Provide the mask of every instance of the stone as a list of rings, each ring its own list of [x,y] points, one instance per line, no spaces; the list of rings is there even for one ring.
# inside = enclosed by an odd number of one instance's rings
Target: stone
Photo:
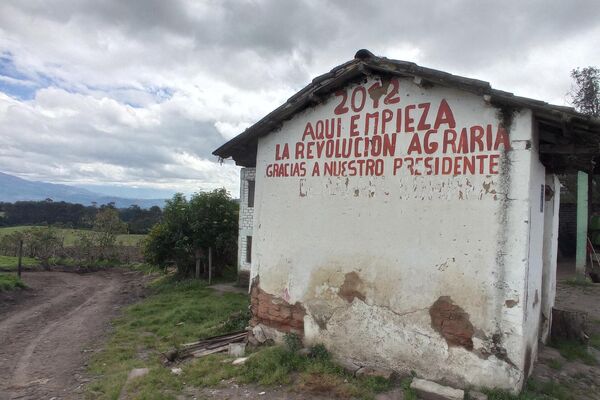
[[[246,343],[241,342],[243,343],[230,343],[228,349],[228,353],[230,356],[237,357],[237,358],[242,357],[245,355]]]
[[[176,375],[180,375],[182,373],[182,369],[180,368],[173,368],[172,367],[171,372]]]
[[[381,393],[375,396],[375,400],[404,400],[404,392],[402,388],[397,388],[389,392]]]
[[[335,360],[336,363],[349,373],[354,374],[361,368],[361,366],[356,364],[352,361],[347,359],[337,358]]]
[[[261,326],[259,324],[252,329],[252,333],[255,339],[260,343],[264,343],[267,339],[267,338]]]
[[[362,376],[381,377],[385,379],[391,379],[393,372],[394,371],[367,367],[362,367],[356,371],[355,374],[357,376]]]
[[[311,352],[310,348],[305,348],[307,347],[300,349],[298,352],[299,355],[304,356],[309,356]]]
[[[470,391],[469,394],[469,398],[472,400],[488,400],[488,396],[486,394],[476,391]]]
[[[232,363],[232,365],[241,365],[245,364],[245,363],[249,357],[242,357],[235,359]]]
[[[414,378],[410,386],[417,394],[418,398],[425,400],[460,400],[464,399],[464,390],[456,389],[438,384],[437,383],[422,379]]]

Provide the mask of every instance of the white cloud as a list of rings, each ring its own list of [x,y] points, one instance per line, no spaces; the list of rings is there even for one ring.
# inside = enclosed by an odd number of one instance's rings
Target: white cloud
[[[219,1],[149,0],[145,1],[95,0],[42,2],[30,0],[7,0],[0,3],[0,171],[41,180],[67,183],[108,184],[163,188],[188,192],[222,186],[237,194],[237,167],[230,164],[220,165],[210,152],[285,101],[314,77],[351,58],[358,48],[367,48],[384,57],[411,60],[430,67],[489,81],[497,88],[565,105],[570,84],[569,71],[579,66],[600,65],[600,3],[595,0],[508,2],[455,0],[446,2],[330,1],[231,0]]]

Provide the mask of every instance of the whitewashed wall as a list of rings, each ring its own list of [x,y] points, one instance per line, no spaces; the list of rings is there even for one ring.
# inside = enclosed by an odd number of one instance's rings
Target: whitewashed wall
[[[546,175],[546,184],[554,193],[551,199],[546,200],[544,214],[544,232],[543,255],[542,295],[541,316],[541,331],[540,338],[545,344],[549,338],[552,319],[552,308],[555,302],[556,290],[556,271],[557,265],[558,243],[559,214],[560,200],[560,183],[557,175]]]
[[[246,262],[246,238],[253,235],[253,219],[254,207],[248,207],[248,181],[255,181],[255,168],[242,168],[240,174],[240,198],[239,221],[238,250],[238,270],[243,271],[250,271],[251,267],[251,263]]]
[[[415,370],[419,376],[461,385],[492,386],[516,389],[524,382],[525,359],[536,354],[526,355],[526,346],[538,332],[534,316],[526,317],[534,284],[541,280],[541,266],[531,264],[536,276],[528,283],[530,257],[541,255],[540,217],[529,213],[538,206],[539,187],[531,184],[545,179],[532,143],[532,116],[528,110],[517,111],[505,120],[510,122],[510,151],[476,151],[478,155],[500,154],[499,174],[435,175],[412,176],[405,167],[393,173],[394,157],[383,157],[385,173],[377,176],[311,176],[312,165],[318,160],[305,160],[308,173],[302,177],[269,177],[274,163],[296,163],[293,149],[289,160],[276,160],[276,146],[294,145],[301,140],[307,123],[332,117],[341,97],[332,95],[325,103],[297,115],[279,130],[260,139],[257,154],[252,277],[259,276],[261,289],[291,303],[300,302],[306,308],[305,337],[308,342],[322,342],[339,357],[361,364],[406,371]],[[404,78],[400,83],[400,101],[394,108],[431,102],[432,111],[444,98],[452,109],[457,128],[491,124],[496,131],[502,117],[497,109],[478,96],[442,87],[424,88]],[[432,327],[430,308],[440,297],[446,297],[465,311],[474,329],[473,350],[451,345]],[[398,133],[396,157],[405,157],[412,133]],[[342,137],[348,137],[351,113],[341,116]],[[357,293],[351,301],[340,295],[344,287]],[[368,102],[361,115],[375,111],[372,103]],[[368,87],[379,79],[372,78],[362,84]],[[353,84],[345,90],[349,96],[355,88]],[[441,148],[429,156],[443,156]]]

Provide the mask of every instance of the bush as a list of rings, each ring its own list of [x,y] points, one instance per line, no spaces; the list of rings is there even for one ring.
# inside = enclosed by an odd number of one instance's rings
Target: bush
[[[161,222],[152,228],[144,244],[144,253],[147,262],[155,264],[165,268],[174,264],[177,268],[179,275],[184,276],[192,275],[196,265],[203,266],[204,274],[207,274],[208,257],[209,249],[212,249],[214,276],[221,276],[226,265],[235,264],[237,252],[238,218],[238,204],[232,200],[225,189],[218,189],[213,191],[194,194],[189,201],[181,194],[177,194],[171,199],[166,202]]]

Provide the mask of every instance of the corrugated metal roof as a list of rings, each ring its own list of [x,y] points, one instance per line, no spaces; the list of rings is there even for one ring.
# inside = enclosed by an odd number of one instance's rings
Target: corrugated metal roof
[[[358,50],[354,59],[336,67],[324,74],[313,79],[311,83],[288,99],[285,103],[270,113],[240,134],[217,149],[212,153],[223,159],[233,158],[238,165],[255,166],[257,142],[258,138],[278,129],[283,122],[291,118],[298,112],[321,103],[329,94],[350,82],[371,74],[418,78],[424,83],[455,88],[482,96],[493,105],[515,109],[526,108],[533,110],[535,118],[550,129],[541,129],[541,133],[556,131],[558,138],[554,137],[547,145],[563,145],[563,160],[565,154],[574,155],[582,153],[579,146],[586,146],[588,155],[583,163],[588,164],[589,154],[600,155],[600,120],[578,113],[574,108],[548,104],[543,101],[517,96],[512,93],[495,89],[487,82],[455,75],[445,72],[420,66],[415,63],[375,56],[367,50]],[[579,153],[569,152],[567,145],[573,145]]]

